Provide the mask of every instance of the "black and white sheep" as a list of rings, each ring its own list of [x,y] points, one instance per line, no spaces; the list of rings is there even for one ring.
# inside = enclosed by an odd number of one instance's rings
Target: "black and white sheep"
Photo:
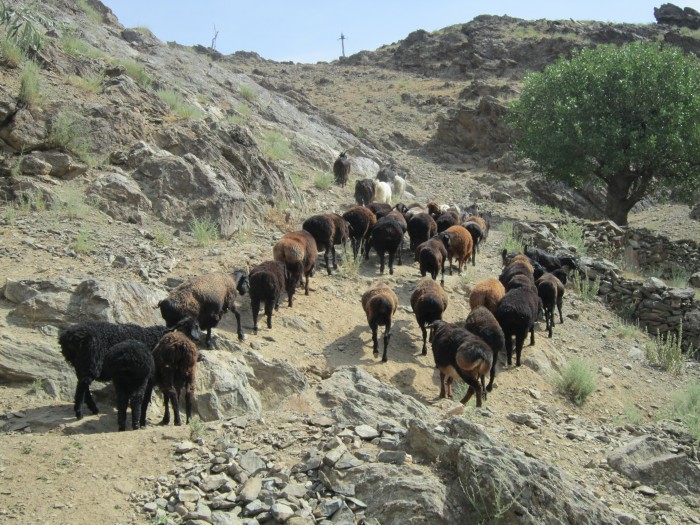
[[[499,353],[505,350],[505,338],[504,333],[493,313],[483,306],[478,306],[471,311],[467,318],[464,325],[467,330],[479,337],[489,345],[493,354],[493,359],[490,371],[490,378],[485,390],[491,393],[496,373],[496,367]]]
[[[426,346],[427,332],[426,325],[430,325],[434,321],[442,319],[442,315],[448,304],[448,300],[447,295],[441,286],[434,280],[426,277],[420,280],[410,299],[411,306],[422,333],[423,342],[422,351],[422,355],[427,355],[427,344]],[[433,335],[431,330],[431,340]]]
[[[393,264],[395,256],[398,252],[400,262],[400,249],[404,234],[403,226],[398,221],[391,217],[384,217],[377,221],[372,228],[368,242],[365,245],[365,259],[368,259],[370,250],[373,247],[376,251],[380,259],[380,273],[384,273],[385,259],[385,254],[388,253],[389,261],[388,260],[389,271],[393,276]]]
[[[341,187],[345,187],[348,181],[351,170],[351,163],[345,151],[342,151],[337,158],[334,163],[333,168],[335,183]]]
[[[132,427],[135,430],[146,426],[146,414],[152,391],[155,372],[155,366],[151,349],[143,342],[133,339],[129,339],[111,346],[105,353],[102,370],[109,371],[115,389],[117,401],[118,423],[118,431],[126,430],[127,407],[131,405]]]
[[[434,330],[434,335],[432,341],[432,349],[436,366],[439,370],[441,383],[440,398],[452,397],[452,379],[462,379],[469,387],[464,397],[460,402],[465,405],[475,392],[476,394],[476,407],[482,407],[482,398],[486,397],[485,382],[485,375],[490,371],[493,361],[493,354],[489,345],[479,337],[460,326],[439,320],[431,323],[430,328]]]
[[[576,262],[572,257],[564,256],[556,256],[538,248],[524,246],[524,252],[526,256],[542,265],[546,271],[550,272],[567,267],[571,269],[577,269],[578,267]]]
[[[238,340],[244,340],[240,313],[235,303],[238,294],[245,295],[249,288],[249,279],[247,273],[243,270],[237,270],[232,274],[217,272],[206,274],[189,279],[172,290],[167,298],[158,303],[162,316],[168,327],[173,327],[184,318],[190,316],[198,320],[200,328],[207,331],[206,341],[207,347],[211,347],[212,343],[211,330],[216,327],[223,316],[230,309],[236,317]]]
[[[535,345],[534,327],[540,309],[541,301],[534,286],[525,286],[508,291],[499,304],[494,314],[504,332],[508,365],[512,365],[513,337],[515,337],[516,367],[521,365],[521,354],[523,345],[528,332],[530,332],[530,345]]]
[[[374,179],[363,179],[361,180],[357,180],[355,184],[355,190],[354,194],[355,200],[358,205],[367,205],[375,200],[375,194],[376,188]]]
[[[336,214],[319,214],[309,218],[302,224],[302,229],[310,233],[316,242],[317,250],[319,252],[323,250],[326,269],[330,276],[332,272],[329,262],[329,250],[332,255],[333,269],[338,270],[335,244],[342,244],[345,248],[349,235],[348,223],[340,216]]]
[[[309,280],[314,272],[318,253],[315,239],[310,233],[304,230],[298,231],[285,234],[273,247],[273,259],[284,263],[286,271],[289,275],[287,282],[288,306],[292,307],[294,294],[297,284],[302,282],[305,277],[305,295],[309,295]]]
[[[258,316],[260,309],[261,302],[264,303],[264,311],[267,318],[267,328],[272,329],[272,321],[273,309],[278,311],[282,290],[287,289],[287,279],[291,278],[285,270],[284,262],[276,261],[266,261],[259,264],[252,269],[249,274],[250,286],[250,296],[253,321],[253,330],[254,334],[258,334]]]
[[[196,369],[199,358],[199,353],[196,343],[200,337],[199,325],[191,318],[189,324],[179,324],[163,336],[152,351],[155,365],[155,375],[154,384],[163,392],[164,402],[164,415],[160,425],[167,425],[170,420],[169,403],[172,404],[175,425],[181,425],[179,409],[179,401],[181,390],[185,389],[186,415],[186,423],[189,423],[192,413],[192,406],[194,395]]]
[[[444,285],[444,268],[448,255],[447,249],[450,247],[450,236],[444,232],[436,235],[416,247],[415,254],[415,259],[419,264],[419,269],[422,277],[425,277],[428,272],[431,276],[436,281],[438,273],[441,273],[441,285]]]
[[[105,355],[112,346],[130,339],[139,341],[145,344],[147,348],[152,349],[167,330],[166,326],[158,326],[144,327],[133,323],[119,324],[103,321],[84,321],[72,325],[61,332],[58,339],[62,354],[66,360],[74,367],[78,381],[74,401],[74,408],[77,419],[83,418],[82,406],[85,401],[93,414],[97,414],[99,410],[91,395],[90,384],[94,381],[108,381],[112,379],[112,371],[104,366]]]
[[[385,330],[383,338],[383,353],[382,362],[387,362],[387,350],[391,334],[391,329],[392,319],[398,306],[398,298],[391,288],[384,283],[378,282],[371,288],[362,295],[361,303],[366,315],[369,326],[372,331],[373,351],[374,356],[378,356],[378,341],[377,332],[379,326],[384,326]]]
[[[349,224],[349,234],[355,260],[359,250],[361,254],[362,247],[367,241],[370,235],[371,230],[377,220],[375,214],[370,211],[367,207],[361,206],[353,206],[345,212],[342,216]]]

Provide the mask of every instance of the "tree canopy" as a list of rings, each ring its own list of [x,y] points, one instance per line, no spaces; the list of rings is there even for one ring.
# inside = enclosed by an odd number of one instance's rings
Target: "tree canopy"
[[[606,188],[606,215],[620,224],[626,224],[628,211],[647,194],[662,186],[677,189],[689,199],[700,186],[700,63],[694,55],[685,56],[680,49],[655,43],[632,43],[620,47],[609,45],[575,52],[570,60],[560,59],[541,72],[527,75],[519,98],[511,105],[507,118],[514,131],[514,151],[533,161],[534,169],[548,178],[562,181],[576,187],[590,181]]]

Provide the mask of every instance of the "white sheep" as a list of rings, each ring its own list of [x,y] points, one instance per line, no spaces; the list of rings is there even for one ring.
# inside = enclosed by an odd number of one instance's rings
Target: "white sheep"
[[[406,187],[406,183],[405,179],[398,175],[396,175],[392,182],[392,187],[393,195],[398,199],[400,199],[405,191]]]
[[[391,204],[392,196],[392,191],[391,187],[388,183],[380,181],[375,181],[375,197],[374,202],[385,203]]]

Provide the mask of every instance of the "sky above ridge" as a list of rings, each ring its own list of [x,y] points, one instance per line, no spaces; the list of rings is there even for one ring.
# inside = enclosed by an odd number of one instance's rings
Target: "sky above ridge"
[[[174,41],[184,45],[211,46],[215,27],[218,32],[214,48],[225,54],[241,51],[252,51],[269,60],[308,63],[336,60],[341,54],[341,32],[346,38],[344,42],[346,56],[365,50],[374,50],[402,39],[417,29],[432,31],[451,25],[465,23],[481,14],[506,15],[526,19],[559,19],[594,20],[606,22],[655,23],[653,10],[665,1],[629,0],[548,1],[540,0],[440,0],[429,2],[424,0],[356,1],[343,2],[314,0],[299,2],[274,0],[255,2],[241,2],[229,0],[102,0],[116,15],[125,27],[147,27],[162,41]],[[700,11],[700,0],[675,3],[680,7],[689,7]]]

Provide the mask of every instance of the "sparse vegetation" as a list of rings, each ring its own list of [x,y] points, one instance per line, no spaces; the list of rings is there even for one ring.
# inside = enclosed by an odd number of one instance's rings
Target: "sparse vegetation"
[[[70,219],[74,219],[83,218],[87,213],[87,209],[88,207],[85,201],[85,197],[82,191],[75,189],[65,189],[57,194],[52,206],[52,210],[60,217],[64,217]]]
[[[575,293],[585,302],[590,302],[596,299],[600,288],[600,276],[596,276],[595,280],[591,281],[586,275],[583,275],[578,272],[573,272],[572,286]]]
[[[38,52],[43,48],[45,41],[44,35],[40,31],[38,26],[43,26],[46,30],[55,28],[55,24],[53,20],[37,12],[36,7],[31,4],[17,7],[8,6],[4,1],[0,0],[0,26],[4,27],[6,32],[6,38],[13,42],[26,54],[32,55]]]
[[[22,71],[20,78],[20,84],[19,101],[30,107],[34,107],[40,104],[43,97],[41,91],[41,70],[37,63],[31,60],[25,62]]]
[[[523,246],[523,241],[522,237],[514,232],[514,226],[512,222],[508,221],[505,221],[500,224],[498,230],[503,233],[504,239],[499,249],[505,249],[509,252],[522,252]]]
[[[284,136],[277,131],[267,131],[264,136],[264,140],[263,153],[271,160],[275,161],[286,160],[291,156],[292,152],[288,142]]]
[[[675,392],[671,395],[671,406],[669,416],[675,419],[680,419],[687,428],[696,441],[700,441],[700,384],[696,379],[682,390]]]
[[[32,395],[41,394],[43,391],[42,380],[40,379],[35,379],[30,385],[27,393]]]
[[[46,199],[43,192],[39,190],[28,190],[21,193],[18,197],[19,210],[24,214],[27,214],[33,211],[43,211],[47,209]]]
[[[144,88],[147,89],[151,87],[153,80],[149,74],[146,71],[143,65],[133,60],[127,60],[116,60],[115,63],[123,67],[127,74],[131,78]]]
[[[239,86],[239,95],[245,100],[249,103],[252,103],[256,98],[256,93],[252,87],[245,85]]]
[[[682,288],[687,287],[691,275],[689,271],[679,266],[675,265],[670,268],[669,277],[665,280],[669,286]]]
[[[77,36],[72,32],[67,32],[66,34],[62,35],[59,41],[59,45],[65,53],[76,58],[88,57],[89,58],[100,58],[106,55],[103,52],[97,49]]]
[[[167,104],[170,109],[178,116],[185,119],[198,119],[203,117],[204,113],[198,108],[195,105],[187,103],[182,95],[174,90],[166,89],[157,90],[157,94],[160,99]]]
[[[587,250],[584,241],[584,229],[582,225],[576,222],[570,217],[564,217],[561,222],[557,234],[559,238],[560,238],[570,245],[575,246],[577,255],[586,255]]]
[[[9,202],[6,198],[5,203],[5,219],[7,223],[11,226],[15,224],[16,216],[16,210],[13,202]]]
[[[89,166],[93,167],[97,164],[97,160],[90,152],[91,147],[90,138],[90,130],[87,120],[80,114],[72,110],[65,110],[58,113],[52,121],[49,138],[53,146],[63,148],[74,153],[84,162]]]
[[[17,68],[26,58],[26,56],[20,47],[12,40],[5,35],[0,42],[0,55],[7,66],[11,68]]]
[[[649,337],[646,347],[646,353],[648,361],[653,365],[667,371],[673,375],[679,375],[683,373],[685,360],[682,347],[683,337],[682,321],[680,321],[677,335],[671,332],[664,334],[657,333],[654,337]],[[692,354],[692,347],[688,352]]]
[[[85,229],[81,229],[76,235],[72,243],[71,242],[71,247],[76,253],[80,254],[84,254],[88,253],[92,250],[93,246],[93,242],[89,231]]]
[[[105,78],[103,74],[92,73],[84,76],[79,76],[71,75],[66,78],[67,83],[82,90],[83,91],[96,94],[101,92],[102,88],[102,84]]]
[[[337,274],[344,278],[357,278],[360,274],[360,269],[363,259],[362,254],[358,254],[357,259],[353,258],[352,249],[349,248],[341,254],[339,268]]]
[[[486,484],[481,481],[481,475],[473,464],[467,482],[463,482],[462,476],[459,477],[460,486],[474,515],[476,525],[496,525],[501,524],[504,517],[518,498],[513,496],[508,488],[508,482],[499,476],[491,480],[489,485],[493,484],[493,493],[487,493],[482,489]],[[487,473],[483,475],[491,475],[491,473]]]
[[[334,179],[332,174],[324,172],[318,172],[314,179],[314,185],[316,188],[324,191],[329,189],[332,184]]]
[[[103,19],[102,15],[94,8],[88,4],[86,0],[76,0],[79,7],[89,18],[98,23],[102,23]]]
[[[190,431],[190,440],[200,439],[204,436],[205,426],[198,415],[194,415],[190,420],[188,424]]]
[[[189,222],[191,232],[195,239],[197,246],[206,247],[212,242],[218,239],[218,224],[209,217],[195,217]]]
[[[583,360],[579,358],[573,358],[563,368],[560,375],[555,381],[555,386],[560,393],[574,403],[579,406],[583,404],[590,394],[594,392],[597,386],[594,373],[590,366]]]

